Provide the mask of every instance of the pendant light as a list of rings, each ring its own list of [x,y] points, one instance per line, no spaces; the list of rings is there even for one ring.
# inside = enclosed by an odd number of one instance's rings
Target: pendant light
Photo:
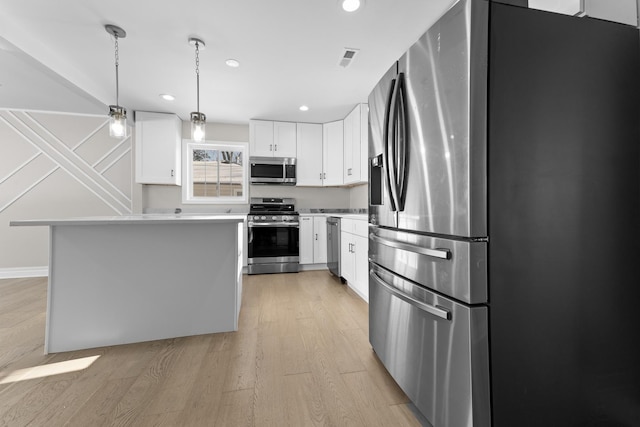
[[[119,58],[118,39],[126,37],[126,32],[120,27],[113,25],[105,25],[105,30],[115,38],[115,66],[116,88],[116,105],[109,105],[109,118],[110,116],[109,130],[110,136],[116,138],[122,138],[127,136],[127,122],[126,111],[123,107],[119,106],[119,81],[118,76]]]
[[[200,48],[204,49],[205,45],[203,41],[197,38],[189,38],[189,44],[195,47],[196,78],[197,86],[197,112],[190,112],[191,130],[191,136],[193,140],[200,142],[205,139],[205,134],[206,118],[205,114],[201,113],[199,107],[199,52]]]

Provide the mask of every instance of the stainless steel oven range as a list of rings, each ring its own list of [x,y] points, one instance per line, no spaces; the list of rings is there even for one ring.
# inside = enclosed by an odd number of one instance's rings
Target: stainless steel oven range
[[[291,198],[251,198],[250,211],[248,217],[248,274],[282,273],[299,272],[299,214],[295,210],[295,200]]]

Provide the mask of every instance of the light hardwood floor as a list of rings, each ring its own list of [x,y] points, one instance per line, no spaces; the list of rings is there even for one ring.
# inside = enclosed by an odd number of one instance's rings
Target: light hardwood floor
[[[413,426],[421,425],[406,397],[386,372],[368,344],[368,305],[325,270],[289,274],[244,276],[244,292],[238,332],[205,335],[47,355],[43,354],[46,303],[46,278],[0,280],[0,426],[126,426]],[[98,355],[97,359],[87,369],[25,380],[1,383],[17,370]]]

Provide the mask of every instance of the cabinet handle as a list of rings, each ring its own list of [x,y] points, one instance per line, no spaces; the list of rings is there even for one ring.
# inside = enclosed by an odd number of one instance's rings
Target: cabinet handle
[[[323,179],[326,179],[326,173],[323,174]]]
[[[174,177],[174,171],[172,168],[171,173],[171,177]]]
[[[352,175],[352,168],[349,168],[347,172],[347,173],[349,176]]]
[[[322,179],[322,173],[319,174],[319,179]]]
[[[316,242],[318,239],[318,235],[319,234],[315,233],[315,238]]]
[[[270,147],[269,150],[272,151],[273,151],[272,146],[274,145],[270,144],[269,147]]]
[[[274,151],[277,151],[277,144],[275,144],[274,147]]]

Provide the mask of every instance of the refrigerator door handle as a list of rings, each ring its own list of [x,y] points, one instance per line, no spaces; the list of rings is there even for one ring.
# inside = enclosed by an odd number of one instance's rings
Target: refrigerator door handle
[[[383,141],[384,145],[383,150],[383,159],[387,185],[390,193],[391,211],[397,211],[397,189],[396,185],[395,146],[395,142],[390,145],[390,138],[395,138],[394,131],[395,127],[394,123],[396,98],[396,92],[397,88],[396,79],[392,79],[390,86],[385,113],[385,117]],[[394,149],[391,154],[389,152],[392,147]]]
[[[440,307],[426,304],[414,298],[403,293],[387,283],[372,269],[370,272],[370,277],[392,294],[398,298],[412,305],[413,306],[442,319],[450,321],[452,319],[451,312]]]
[[[396,104],[394,112],[394,119],[397,130],[394,134],[396,138],[395,142],[397,159],[396,162],[396,195],[397,199],[396,204],[399,211],[404,211],[406,192],[407,156],[407,140],[408,136],[407,129],[407,117],[405,87],[405,80],[404,73],[399,73],[396,84],[397,88]]]
[[[389,239],[383,238],[371,233],[369,236],[371,240],[386,246],[416,253],[439,259],[450,260],[452,257],[451,251],[447,249],[435,248],[436,249],[422,247],[407,243]]]

